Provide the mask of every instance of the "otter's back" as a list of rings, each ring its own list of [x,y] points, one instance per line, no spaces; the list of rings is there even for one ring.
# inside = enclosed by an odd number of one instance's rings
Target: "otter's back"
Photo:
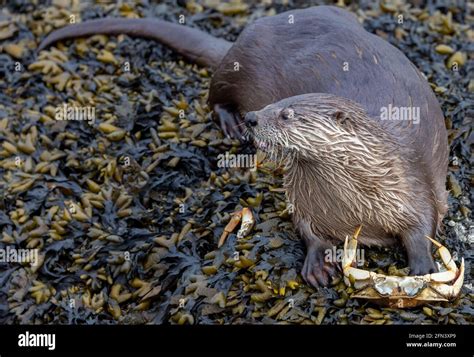
[[[267,105],[288,97],[308,93],[328,93],[348,98],[361,104],[372,118],[397,137],[401,144],[414,150],[419,165],[425,165],[425,175],[432,181],[436,192],[440,195],[445,192],[444,183],[448,159],[447,136],[441,109],[427,82],[416,68],[401,51],[382,39],[365,31],[352,14],[338,8],[329,6],[320,6],[307,9],[291,11],[258,20],[246,28],[224,58],[213,78],[210,90],[210,102],[232,105],[242,113],[261,109]],[[420,114],[419,122],[409,121],[380,120],[381,110],[391,107],[406,108],[419,108]]]

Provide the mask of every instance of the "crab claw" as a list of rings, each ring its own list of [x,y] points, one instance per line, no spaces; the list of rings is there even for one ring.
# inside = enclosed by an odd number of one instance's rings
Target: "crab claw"
[[[352,285],[358,289],[362,288],[370,284],[371,274],[369,271],[364,270],[353,267],[354,263],[356,263],[357,245],[358,242],[357,239],[360,233],[362,226],[359,226],[351,238],[347,237],[346,238],[344,246],[344,251],[342,261],[342,266],[343,270],[344,278],[346,285]]]
[[[431,289],[444,298],[449,301],[457,297],[460,293],[464,280],[464,258],[462,258],[461,263],[457,277],[453,284],[449,285],[444,283],[437,283],[436,281],[431,285]]]
[[[357,240],[358,236],[360,233],[362,226],[359,226],[349,241],[349,239],[347,235],[345,240],[344,247],[344,252],[342,262],[342,266],[343,270],[351,266],[355,261],[356,254],[357,248]]]
[[[459,294],[463,284],[464,278],[464,260],[462,257],[460,268],[458,269],[452,257],[447,248],[435,240],[427,236],[426,237],[438,248],[437,251],[446,269],[446,271],[430,274],[431,281],[438,283],[443,283],[450,282],[454,281],[452,285],[441,284],[437,284],[435,290],[444,296],[448,297],[454,297]]]
[[[446,269],[446,271],[431,274],[430,276],[433,281],[440,282],[449,282],[454,280],[458,274],[458,269],[452,257],[447,248],[435,240],[427,236],[425,237],[428,239],[438,248],[437,251]]]
[[[242,211],[242,222],[241,227],[237,234],[237,238],[242,238],[248,234],[251,230],[252,229],[255,222],[255,220],[252,214],[252,212],[249,208],[245,207]]]
[[[240,211],[233,214],[231,219],[226,226],[219,240],[218,244],[218,248],[219,248],[224,244],[227,237],[230,233],[232,233],[240,222],[242,218],[242,212]]]
[[[236,228],[238,224],[242,221],[241,227],[237,234],[237,238],[241,238],[248,234],[252,228],[255,222],[255,220],[250,209],[246,207],[239,211],[234,213],[231,219],[224,229],[224,231],[221,236],[218,243],[218,248],[220,248],[225,242],[229,234],[233,232]]]

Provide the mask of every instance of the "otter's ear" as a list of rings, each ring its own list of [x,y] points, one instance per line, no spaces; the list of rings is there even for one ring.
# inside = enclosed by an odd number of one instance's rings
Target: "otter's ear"
[[[295,115],[294,110],[291,108],[285,108],[280,112],[280,116],[283,120],[294,119]]]
[[[341,125],[345,125],[348,119],[349,119],[349,115],[343,111],[339,110],[337,110],[332,113],[333,120],[337,123]]]

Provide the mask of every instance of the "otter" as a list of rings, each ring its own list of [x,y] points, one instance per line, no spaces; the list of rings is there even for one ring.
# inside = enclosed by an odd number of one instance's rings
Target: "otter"
[[[326,284],[331,276],[335,274],[335,265],[324,261],[324,251],[353,233],[356,227],[363,226],[359,241],[365,245],[388,246],[401,242],[406,247],[411,273],[415,275],[435,271],[426,235],[433,237],[446,210],[446,191],[443,186],[446,169],[446,164],[435,155],[445,129],[441,122],[424,116],[425,123],[418,128],[414,125],[404,125],[400,121],[381,120],[380,116],[372,116],[358,103],[346,98],[326,93],[311,93],[288,98],[269,105],[257,112],[249,112],[246,116],[246,123],[258,147],[285,163],[284,185],[290,202],[294,207],[293,222],[306,243],[308,251],[303,270],[303,275],[311,285]],[[436,128],[433,137],[429,136],[432,128]],[[432,166],[437,161],[439,166]]]
[[[360,242],[382,245],[401,241],[406,247],[411,273],[416,275],[436,271],[430,252],[430,244],[425,235],[434,236],[440,221],[447,209],[445,183],[448,159],[447,135],[442,111],[426,80],[404,54],[386,41],[366,31],[352,14],[340,8],[331,6],[318,6],[305,9],[293,10],[257,20],[245,28],[234,43],[213,37],[199,30],[155,19],[97,19],[59,29],[48,35],[39,46],[39,51],[60,40],[98,34],[124,34],[154,39],[168,46],[195,63],[209,67],[214,71],[209,90],[209,104],[224,133],[231,137],[243,138],[246,123],[258,146],[289,159],[285,181],[289,197],[296,207],[294,222],[307,246],[307,254],[302,274],[306,281],[313,286],[326,285],[334,272],[335,266],[324,261],[323,253],[330,242],[339,239],[360,224],[364,225]],[[380,117],[381,108],[418,108],[419,121],[382,121]],[[285,122],[283,117],[293,115],[282,108],[295,110],[295,118]]]

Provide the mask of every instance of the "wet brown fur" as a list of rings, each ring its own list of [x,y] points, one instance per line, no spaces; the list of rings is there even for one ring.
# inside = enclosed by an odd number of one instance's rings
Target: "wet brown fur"
[[[438,145],[432,140],[424,140],[425,148],[421,154],[417,147],[405,145],[402,135],[423,139],[420,135],[423,129],[413,130],[414,125],[427,126],[437,125],[429,118],[425,117],[417,124],[399,129],[405,123],[380,120],[380,116],[370,116],[359,104],[345,98],[328,94],[312,93],[288,98],[270,105],[259,111],[247,114],[255,123],[250,127],[257,145],[267,151],[276,159],[285,163],[284,183],[290,203],[294,206],[293,220],[310,249],[314,250],[311,262],[305,264],[305,270],[317,269],[303,274],[316,275],[313,280],[323,283],[328,282],[321,278],[323,268],[334,274],[320,259],[322,252],[352,234],[359,225],[364,226],[358,240],[365,245],[386,246],[399,243],[406,247],[410,266],[414,275],[435,271],[426,235],[433,237],[446,211],[446,189],[436,190],[444,181],[446,166],[435,168],[440,173],[436,178],[419,171],[426,165],[420,159],[427,148],[429,154],[434,154],[430,147]],[[439,125],[439,136],[447,134],[445,128]],[[291,119],[283,114],[292,112]]]

